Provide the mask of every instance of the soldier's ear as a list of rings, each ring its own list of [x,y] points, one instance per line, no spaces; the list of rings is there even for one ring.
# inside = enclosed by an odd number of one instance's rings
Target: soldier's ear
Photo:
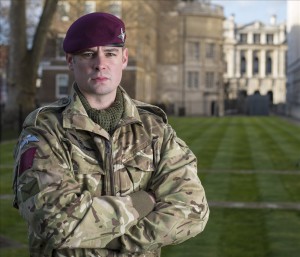
[[[129,49],[126,48],[122,49],[122,69],[125,69],[127,67],[128,61],[128,50]]]
[[[70,54],[66,54],[66,59],[69,69],[69,70],[73,71],[74,57],[74,56]]]

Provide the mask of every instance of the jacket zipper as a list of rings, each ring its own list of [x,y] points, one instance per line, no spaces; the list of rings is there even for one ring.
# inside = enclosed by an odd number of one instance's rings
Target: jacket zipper
[[[112,145],[110,141],[106,140],[105,142],[105,146],[107,159],[108,174],[109,172],[106,185],[107,184],[110,184],[110,192],[106,192],[113,196],[115,195],[115,185],[114,174],[112,164]],[[107,190],[108,190],[107,186],[106,189]]]

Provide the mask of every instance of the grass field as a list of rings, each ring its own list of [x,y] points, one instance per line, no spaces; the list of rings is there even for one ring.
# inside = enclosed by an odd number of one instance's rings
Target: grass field
[[[178,136],[184,139],[198,157],[198,168],[199,176],[205,188],[208,200],[211,205],[211,215],[205,231],[191,240],[176,246],[169,246],[163,249],[162,257],[277,257],[297,257],[300,253],[300,209],[296,208],[300,203],[300,126],[294,125],[276,117],[226,117],[222,118],[170,118],[170,122],[177,132]],[[26,250],[22,245],[26,245],[26,228],[17,211],[12,208],[10,199],[0,198],[0,236],[13,239],[20,243],[20,248],[9,249],[5,248],[0,249],[0,256],[7,257],[11,256],[28,257]],[[0,148],[0,191],[1,195],[11,194],[11,172],[13,143],[1,143]],[[290,204],[288,208],[275,208],[281,204]]]

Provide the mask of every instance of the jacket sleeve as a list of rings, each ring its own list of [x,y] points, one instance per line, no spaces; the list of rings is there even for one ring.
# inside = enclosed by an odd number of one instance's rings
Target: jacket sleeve
[[[79,246],[82,248],[88,248],[92,245],[97,245],[98,248],[104,248],[111,240],[124,234],[131,226],[135,225],[140,217],[138,210],[133,205],[133,201],[130,196],[119,197],[115,196],[110,196],[92,197],[88,191],[82,191],[72,172],[72,164],[65,145],[62,144],[60,139],[51,131],[35,127],[30,127],[23,130],[20,140],[16,148],[15,161],[15,178],[14,182],[15,200],[15,205],[29,225],[29,229],[35,238],[39,238],[50,249],[69,247],[75,248]],[[75,229],[81,227],[85,230],[79,230],[74,233]]]
[[[139,222],[128,230],[120,239],[122,245],[121,252],[142,252],[154,250],[165,245],[177,244],[186,240],[202,232],[209,218],[209,210],[203,186],[202,186],[197,174],[197,169],[196,158],[184,142],[178,138],[171,127],[168,124],[159,153],[160,159],[151,183],[150,189],[156,197],[156,205],[154,210],[147,216],[139,220]]]

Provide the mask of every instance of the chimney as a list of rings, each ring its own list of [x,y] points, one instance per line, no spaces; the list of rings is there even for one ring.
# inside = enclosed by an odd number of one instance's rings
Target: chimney
[[[272,15],[270,19],[270,24],[272,25],[276,25],[277,21],[277,16],[276,15]]]

